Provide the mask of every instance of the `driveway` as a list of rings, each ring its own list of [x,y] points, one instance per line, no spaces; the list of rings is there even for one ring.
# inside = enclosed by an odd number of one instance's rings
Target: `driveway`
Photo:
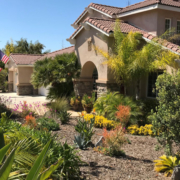
[[[12,98],[12,104],[16,104],[20,102],[21,100],[21,102],[25,101],[29,104],[30,103],[37,102],[44,103],[49,101],[45,99],[47,98],[45,96],[41,96],[37,95],[39,96],[35,96],[29,95],[19,96],[15,93],[0,93],[0,96],[5,96],[9,98],[9,96],[11,100]]]
[[[12,108],[14,108],[14,104],[19,104],[20,100],[21,102],[26,101],[28,105],[29,104],[32,104],[33,102],[37,103],[35,102],[40,102],[38,103],[43,104],[49,102],[48,99],[47,101],[45,96],[38,96],[40,95],[36,96],[30,95],[19,96],[15,93],[1,93],[0,91],[0,96],[6,96],[6,97],[11,99],[12,101],[11,105],[9,106]],[[71,113],[71,116],[76,117],[80,115],[76,112],[70,110],[70,111],[67,112]]]

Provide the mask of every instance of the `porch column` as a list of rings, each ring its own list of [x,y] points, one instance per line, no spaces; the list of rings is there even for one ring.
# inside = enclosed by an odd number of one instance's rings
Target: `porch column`
[[[91,78],[81,78],[79,79],[75,79],[73,80],[74,90],[76,96],[81,96],[81,97],[85,94],[89,95],[89,96],[91,95],[93,90],[93,86],[94,80]]]
[[[102,80],[98,79],[97,81],[96,79],[97,93],[97,97],[100,97],[102,94],[107,92],[108,90],[113,91],[120,91],[120,88],[117,83],[113,82],[114,81]]]
[[[8,76],[8,92],[13,92],[13,71],[9,71]]]

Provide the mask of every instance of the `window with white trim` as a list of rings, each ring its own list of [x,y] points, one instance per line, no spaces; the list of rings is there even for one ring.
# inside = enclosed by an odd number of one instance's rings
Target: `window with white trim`
[[[180,20],[178,20],[177,23],[177,33],[180,34]]]
[[[153,98],[157,97],[157,92],[155,88],[156,88],[155,84],[158,76],[162,74],[164,72],[162,71],[157,71],[159,72],[155,72],[149,73],[148,78],[148,82],[147,97],[149,97]]]
[[[165,19],[165,31],[172,29],[171,28],[171,19]]]

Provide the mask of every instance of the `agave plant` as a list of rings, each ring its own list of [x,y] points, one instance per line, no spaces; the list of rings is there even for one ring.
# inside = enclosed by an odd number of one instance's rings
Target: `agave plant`
[[[81,149],[86,149],[88,145],[91,141],[87,141],[85,138],[85,137],[80,134],[81,135],[75,136],[74,144],[75,142],[76,147],[80,148]]]
[[[154,159],[155,165],[155,171],[160,172],[164,172],[165,176],[167,176],[167,177],[171,175],[173,173],[173,169],[178,165],[180,164],[180,162],[179,157],[178,159],[175,155],[174,157],[170,156],[162,155],[164,156],[158,157],[161,159],[155,160]]]

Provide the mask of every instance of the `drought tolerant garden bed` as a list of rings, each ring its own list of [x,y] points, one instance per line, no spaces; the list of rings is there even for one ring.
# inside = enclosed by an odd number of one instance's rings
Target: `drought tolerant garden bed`
[[[34,173],[35,166],[39,165],[39,170],[35,178],[44,176],[43,180],[48,178],[55,179],[123,179],[169,179],[175,167],[180,164],[179,157],[179,100],[177,96],[179,92],[179,85],[180,73],[178,72],[175,77],[165,74],[158,78],[157,85],[157,89],[159,92],[158,101],[159,105],[155,108],[149,103],[141,101],[135,101],[129,97],[121,95],[117,92],[107,92],[95,101],[94,94],[89,98],[86,94],[82,99],[82,106],[92,110],[90,114],[83,112],[79,114],[79,117],[71,117],[68,112],[69,106],[67,98],[63,97],[56,99],[47,105],[38,103],[30,104],[23,102],[16,104],[14,109],[7,108],[11,100],[4,97],[0,97],[0,143],[0,154],[4,152],[4,157],[0,155],[0,180],[3,172],[7,177],[18,176],[22,180],[26,179]],[[2,171],[8,167],[10,172]],[[168,86],[169,91],[162,87]],[[10,116],[12,112],[15,116]],[[154,112],[150,113],[151,108]],[[156,102],[151,104],[158,104]]]

